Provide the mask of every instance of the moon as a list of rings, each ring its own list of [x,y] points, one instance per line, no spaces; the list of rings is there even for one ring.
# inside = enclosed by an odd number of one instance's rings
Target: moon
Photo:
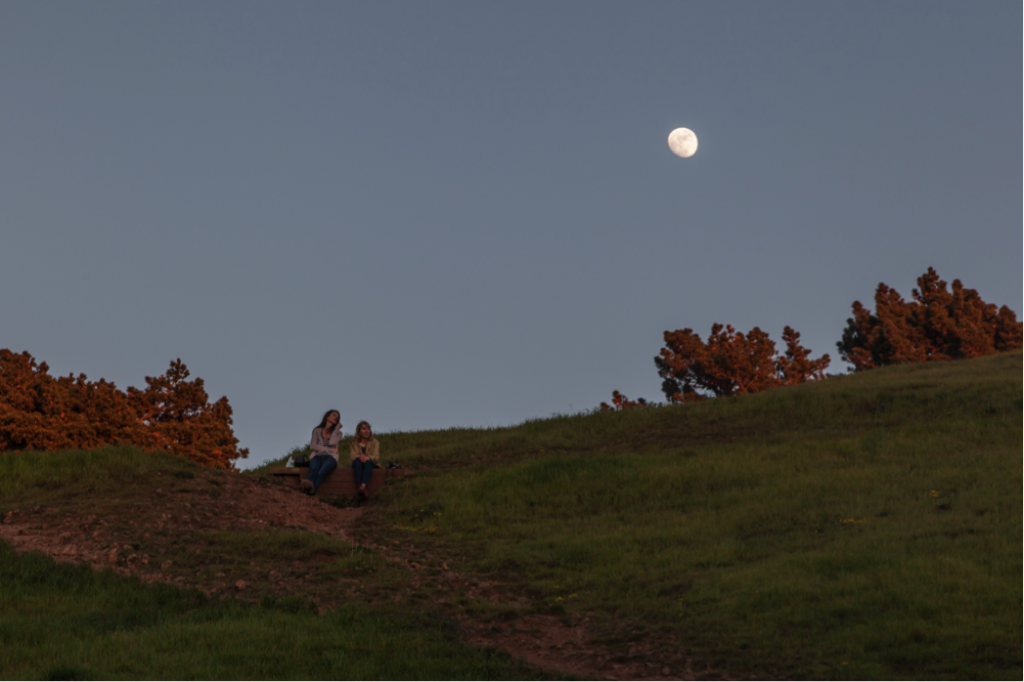
[[[694,155],[698,147],[698,141],[696,135],[689,128],[677,128],[671,132],[668,138],[668,145],[671,151],[678,156],[684,158],[688,158]]]

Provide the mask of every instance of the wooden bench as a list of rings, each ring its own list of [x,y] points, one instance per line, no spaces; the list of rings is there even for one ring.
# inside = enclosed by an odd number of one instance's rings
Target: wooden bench
[[[335,496],[356,497],[358,493],[351,468],[339,466],[325,478],[316,492],[316,496]],[[367,485],[367,493],[372,496],[381,490],[385,486],[386,480],[407,476],[408,470],[404,469],[390,469],[378,468],[373,470],[370,482]],[[308,477],[309,467],[269,467],[269,475],[283,479],[294,478],[294,487],[300,488],[300,481]]]

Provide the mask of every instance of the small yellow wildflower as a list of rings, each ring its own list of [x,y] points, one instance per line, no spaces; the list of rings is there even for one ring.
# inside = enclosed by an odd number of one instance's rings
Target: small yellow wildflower
[[[929,493],[930,496],[934,498],[939,496],[939,491],[933,490],[932,489]]]

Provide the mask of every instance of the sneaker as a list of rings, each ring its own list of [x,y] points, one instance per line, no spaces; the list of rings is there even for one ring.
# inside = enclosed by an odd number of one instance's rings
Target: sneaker
[[[302,479],[300,482],[300,486],[302,489],[310,494],[313,494],[313,486],[312,482],[308,479]]]

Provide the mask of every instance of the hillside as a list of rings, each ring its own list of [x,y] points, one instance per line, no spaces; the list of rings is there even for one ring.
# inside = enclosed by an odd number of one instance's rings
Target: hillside
[[[274,484],[259,470],[244,475],[198,468],[182,459],[127,449],[2,455],[0,538],[17,551],[40,551],[59,560],[112,569],[108,578],[69,573],[58,597],[24,576],[59,573],[36,554],[3,554],[5,602],[0,614],[6,644],[0,663],[4,678],[89,672],[102,677],[522,677],[566,673],[589,677],[1001,678],[1021,675],[1021,354],[1017,352],[970,361],[893,367],[755,395],[686,406],[556,417],[501,429],[464,429],[380,435],[384,460],[399,460],[416,473],[362,508],[335,508]],[[97,630],[69,625],[79,651],[75,659],[59,640],[16,638],[13,631],[41,631],[57,604],[75,623],[114,619],[128,606],[88,596],[96,581],[139,599],[169,582],[198,597],[162,619]],[[374,660],[358,674],[342,657],[283,656],[298,667],[280,667],[283,619],[299,619],[293,626],[330,633],[329,642],[365,637],[366,622],[390,623],[372,640],[402,647],[409,657]],[[227,646],[183,663],[173,650],[143,665],[124,652],[171,627],[182,645],[219,638],[242,623],[258,631],[244,651]],[[315,646],[302,638],[293,647]]]

